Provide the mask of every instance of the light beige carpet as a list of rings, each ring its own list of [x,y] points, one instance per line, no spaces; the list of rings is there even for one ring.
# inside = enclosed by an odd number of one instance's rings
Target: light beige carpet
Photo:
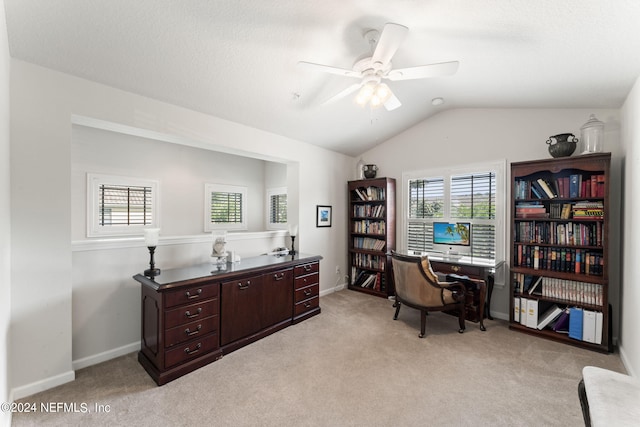
[[[156,386],[132,354],[78,371],[76,381],[21,400],[29,403],[56,402],[88,406],[89,413],[46,413],[14,414],[13,426],[66,426],[176,426],[212,425],[220,426],[578,426],[583,424],[577,389],[583,366],[592,365],[623,372],[624,368],[617,354],[600,354],[508,330],[507,322],[486,320],[487,332],[480,331],[476,323],[467,322],[467,332],[458,335],[456,317],[434,312],[427,317],[427,337],[418,339],[419,317],[417,311],[404,306],[397,321],[392,320],[394,310],[390,301],[347,290],[321,298],[321,315],[277,333],[228,355],[220,360],[161,387]],[[109,407],[109,412],[95,412],[95,404]]]

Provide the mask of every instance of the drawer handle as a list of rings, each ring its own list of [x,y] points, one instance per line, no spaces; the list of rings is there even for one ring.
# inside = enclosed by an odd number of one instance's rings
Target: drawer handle
[[[194,318],[200,315],[202,311],[202,309],[201,307],[197,309],[196,313],[192,314],[188,309],[185,313],[185,316],[188,318]]]
[[[312,295],[312,291],[308,289],[304,289],[306,290],[303,290],[303,293],[306,295],[304,296],[308,296]]]
[[[284,279],[285,275],[284,271],[283,273],[279,273],[278,275],[278,273],[274,274],[274,280],[280,280]]]
[[[451,266],[451,270],[457,272],[461,270],[461,267],[457,266]]]
[[[201,295],[203,289],[199,288],[194,295],[191,295],[190,291],[186,291],[186,294],[185,294],[188,299],[192,299],[197,298]]]
[[[309,302],[304,302],[304,304],[305,308],[309,308],[311,307],[311,303]]]
[[[185,334],[188,336],[192,336],[198,334],[202,328],[202,326],[203,325],[199,324],[196,329],[197,330],[191,331],[190,328],[185,329]]]
[[[241,282],[238,283],[238,287],[240,290],[244,290],[248,289],[251,283],[249,279],[246,283],[247,284],[244,284]]]
[[[201,343],[198,343],[194,349],[192,350],[188,347],[184,349],[184,351],[187,355],[191,355],[196,353],[200,350],[202,346]]]
[[[308,272],[312,270],[312,266],[310,265],[304,265],[303,267],[306,272]]]

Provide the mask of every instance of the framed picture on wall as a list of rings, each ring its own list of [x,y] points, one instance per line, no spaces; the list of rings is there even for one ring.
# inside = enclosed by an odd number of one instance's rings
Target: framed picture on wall
[[[331,227],[332,217],[332,207],[324,205],[317,205],[316,226],[319,227]]]

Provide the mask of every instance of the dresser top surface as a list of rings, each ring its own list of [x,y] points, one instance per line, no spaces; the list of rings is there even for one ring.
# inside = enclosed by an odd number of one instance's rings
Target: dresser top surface
[[[218,264],[213,262],[198,264],[180,268],[161,270],[161,274],[153,277],[148,277],[141,274],[134,275],[134,279],[144,285],[160,290],[196,283],[214,278],[222,280],[246,273],[259,272],[266,269],[291,267],[298,265],[321,260],[322,256],[300,253],[293,255],[263,255],[245,258],[239,262]]]

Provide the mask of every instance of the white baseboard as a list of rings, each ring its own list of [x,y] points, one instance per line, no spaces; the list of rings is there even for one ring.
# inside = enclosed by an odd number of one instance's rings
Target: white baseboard
[[[10,391],[11,401],[18,400],[49,389],[56,387],[75,380],[75,371],[69,371],[64,373],[29,384],[14,388]]]
[[[320,291],[319,295],[320,297],[325,296],[330,294],[347,288],[347,286],[346,284],[342,284],[340,285],[336,285],[335,287]]]
[[[140,341],[138,341],[133,343],[90,356],[81,359],[75,360],[72,363],[74,370],[85,368],[91,366],[140,350]]]

